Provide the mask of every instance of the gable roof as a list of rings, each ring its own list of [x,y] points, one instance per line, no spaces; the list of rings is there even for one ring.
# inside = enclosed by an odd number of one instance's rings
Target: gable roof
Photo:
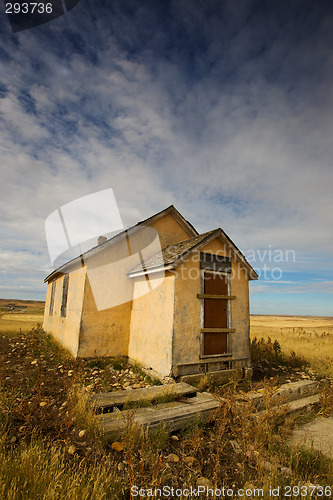
[[[140,222],[118,233],[101,244],[97,245],[80,255],[62,265],[50,273],[44,280],[45,283],[52,280],[56,277],[67,272],[74,266],[81,263],[82,264],[84,258],[86,259],[111,246],[126,236],[126,234],[132,234],[140,229],[146,224],[150,224],[169,214],[171,214],[175,219],[191,237],[195,237],[199,234],[192,224],[184,218],[176,208],[172,204],[170,206]]]
[[[231,249],[238,261],[240,261],[247,270],[249,274],[249,279],[252,280],[258,279],[258,275],[249,263],[247,262],[245,257],[232,241],[220,227],[216,229],[175,244],[167,246],[160,252],[145,261],[144,266],[140,265],[133,269],[128,275],[132,278],[139,276],[145,275],[148,270],[150,275],[152,272],[156,272],[174,269],[193,253],[203,247],[208,243],[218,237],[223,244],[227,243],[227,244]]]

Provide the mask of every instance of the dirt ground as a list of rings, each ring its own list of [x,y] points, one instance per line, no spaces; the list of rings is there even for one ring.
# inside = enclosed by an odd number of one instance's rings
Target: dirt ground
[[[124,389],[129,390],[158,383],[158,381],[150,379],[142,372],[127,364],[121,359],[117,360],[104,358],[74,360],[61,349],[57,352],[54,345],[50,345],[49,337],[37,330],[30,332],[0,334],[0,374],[4,391],[13,395],[11,403],[15,422],[13,434],[18,438],[31,433],[37,427],[45,434],[52,436],[62,435],[64,439],[68,432],[71,410],[67,405],[67,394],[70,387],[78,383],[86,387],[89,392],[106,392]],[[239,390],[246,391],[263,387],[267,379],[274,385],[311,377],[305,370],[289,368],[264,362],[254,364],[254,380],[240,382],[237,386]],[[223,394],[224,387],[215,388]]]
[[[29,332],[30,321],[35,325],[42,320],[43,303],[32,303],[16,300],[17,305],[22,306],[25,313],[16,310],[8,311],[8,301],[0,301],[0,308],[0,374],[3,389],[13,395],[12,406],[15,417],[14,435],[18,438],[30,433],[37,427],[44,433],[51,436],[67,435],[70,427],[70,410],[67,406],[67,394],[70,387],[78,383],[86,387],[89,392],[105,392],[125,389],[129,390],[154,384],[158,381],[147,378],[143,372],[128,365],[122,360],[100,359],[79,359],[75,360],[62,349],[57,350],[46,335],[38,328]],[[303,379],[315,378],[315,372],[308,366],[291,367],[271,360],[260,359],[253,362],[253,377],[251,381],[242,381],[237,384],[237,390],[246,391],[263,388],[268,382],[274,386]],[[215,389],[221,394],[228,389],[228,385]],[[265,318],[260,318],[260,322],[270,321]]]
[[[324,454],[333,459],[333,417],[323,418],[325,417],[317,417],[315,420],[300,427],[293,431],[291,442],[295,445],[300,445],[311,449],[312,448],[323,453]]]

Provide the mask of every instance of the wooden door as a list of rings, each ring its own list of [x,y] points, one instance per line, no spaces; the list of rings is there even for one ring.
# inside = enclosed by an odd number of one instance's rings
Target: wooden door
[[[208,298],[204,298],[204,329],[228,328],[228,299]],[[227,332],[204,332],[204,355],[215,355],[227,353]],[[228,283],[226,275],[206,272],[204,274],[204,294],[228,296]]]

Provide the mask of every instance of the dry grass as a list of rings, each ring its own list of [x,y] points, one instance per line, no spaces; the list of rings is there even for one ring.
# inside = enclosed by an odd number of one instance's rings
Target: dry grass
[[[95,463],[91,468],[73,457],[71,462],[64,449],[54,444],[48,444],[40,438],[35,437],[28,443],[21,443],[17,448],[7,448],[6,443],[6,434],[2,434],[0,438],[0,498],[11,500],[23,500],[44,499],[50,500],[67,499],[78,500],[103,499],[118,500],[121,496],[121,490],[116,481],[116,473],[109,460],[105,456],[102,464]]]
[[[288,436],[293,424],[293,420],[270,407],[272,387],[265,382],[265,401],[269,411],[256,419],[251,418],[252,404],[236,405],[236,384],[231,384],[224,394],[220,406],[211,422],[205,425],[195,420],[173,440],[163,426],[151,433],[138,428],[133,421],[134,412],[129,412],[125,434],[116,438],[122,442],[118,450],[103,442],[96,426],[97,418],[87,404],[87,392],[82,387],[84,378],[79,376],[79,363],[68,358],[68,353],[55,343],[39,329],[21,335],[13,329],[0,336],[3,352],[0,356],[0,368],[4,375],[0,395],[0,498],[14,500],[57,499],[90,500],[126,500],[130,498],[130,487],[157,488],[166,485],[176,488],[196,487],[198,478],[205,477],[215,487],[229,486],[235,488],[263,488],[267,499],[269,487],[303,484],[333,484],[333,463],[318,453],[288,447]],[[260,317],[258,321],[252,317],[252,333],[258,337],[277,338],[282,347],[282,351],[307,356],[303,346],[311,344],[313,358],[317,359],[315,346],[322,341],[326,345],[332,347],[328,326],[302,323],[302,331],[298,333],[299,319]],[[332,391],[329,385],[322,397],[322,412],[330,415],[332,404]],[[104,370],[99,377],[107,377],[110,372],[104,359],[90,361],[88,370],[93,370],[98,366]],[[287,478],[281,472],[281,466],[291,469]],[[327,353],[320,352],[318,363],[322,356],[332,359]],[[67,374],[71,368],[75,372],[71,378]],[[81,430],[87,431],[83,437],[78,437]],[[47,402],[47,406],[40,407],[41,400]],[[170,458],[170,454],[176,455],[178,462]],[[61,410],[62,403],[66,399],[66,407]],[[16,313],[9,320],[15,322]],[[38,358],[38,366],[31,363]],[[69,454],[71,445],[76,450]]]
[[[290,355],[295,354],[302,357],[309,363],[312,368],[322,376],[328,376],[333,377],[333,318],[329,317],[309,317],[287,316],[257,316],[253,315],[251,318],[251,337],[268,339],[270,337],[272,340],[277,339],[281,346],[283,352]]]

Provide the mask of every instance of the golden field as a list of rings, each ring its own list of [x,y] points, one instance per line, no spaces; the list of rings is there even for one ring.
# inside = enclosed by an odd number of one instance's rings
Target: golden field
[[[257,337],[266,339],[269,337],[273,340],[277,339],[281,346],[283,352],[287,354],[295,353],[296,355],[301,356],[310,364],[312,368],[322,375],[333,376],[333,317],[295,316],[251,315],[251,338]]]
[[[251,315],[251,338],[257,337],[257,339],[270,337],[273,341],[277,339],[284,353],[289,354],[294,352],[297,356],[301,356],[310,363],[311,367],[319,373],[323,375],[333,376],[333,317],[297,316]],[[44,302],[30,301],[15,301],[0,299],[0,333],[20,331],[25,332],[43,323]],[[8,311],[6,307],[9,302],[25,308],[27,312]]]
[[[4,332],[25,331],[23,332],[29,331],[36,326],[43,323],[44,302],[40,301],[31,301],[4,299],[0,299],[0,333]],[[21,310],[8,311],[8,307],[11,303],[23,309]]]

